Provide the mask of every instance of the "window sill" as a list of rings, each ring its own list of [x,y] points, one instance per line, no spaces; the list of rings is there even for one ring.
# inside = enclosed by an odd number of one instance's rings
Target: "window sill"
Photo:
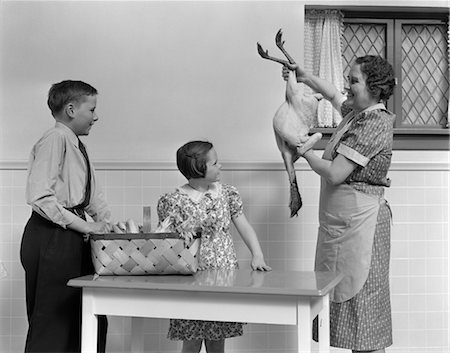
[[[394,131],[394,141],[393,150],[450,150],[450,129],[417,129],[395,128]],[[323,136],[322,140],[316,144],[316,149],[324,149],[335,129],[336,128],[314,128],[309,132],[313,133],[320,132]]]

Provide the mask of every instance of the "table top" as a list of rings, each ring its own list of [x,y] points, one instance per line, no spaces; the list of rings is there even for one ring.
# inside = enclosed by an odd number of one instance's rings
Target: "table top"
[[[211,270],[199,271],[193,275],[160,275],[138,276],[96,276],[90,275],[72,279],[68,282],[69,286],[77,287],[131,289],[162,290],[200,292],[241,293],[304,296],[324,296],[344,277],[340,274],[333,272],[293,271],[278,271],[274,270],[268,272],[254,271],[249,268],[230,270]]]

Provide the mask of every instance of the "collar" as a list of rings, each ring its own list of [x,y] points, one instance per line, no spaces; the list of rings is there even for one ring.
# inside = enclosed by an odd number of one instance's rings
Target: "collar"
[[[55,124],[55,128],[59,129],[64,131],[64,132],[69,139],[71,143],[73,143],[78,149],[79,144],[78,143],[79,139],[77,135],[74,133],[72,129],[71,129],[66,125],[62,123],[57,121]]]
[[[379,109],[384,110],[386,110],[384,103],[378,103],[374,105],[369,107],[358,113],[359,114],[365,113],[370,111]]]
[[[199,201],[201,199],[206,195],[210,195],[211,197],[216,198],[218,195],[221,189],[221,185],[219,182],[215,182],[211,184],[210,183],[209,189],[205,192],[200,192],[194,189],[193,189],[186,184],[177,188],[180,192],[186,195],[191,199],[195,201]]]
[[[366,108],[363,110],[357,113],[356,114],[353,110],[348,113],[343,120],[344,124],[350,124],[353,119],[357,117],[358,117],[358,119],[365,116],[365,114],[371,111],[376,110],[386,110],[386,106],[382,103],[378,103],[376,104]]]

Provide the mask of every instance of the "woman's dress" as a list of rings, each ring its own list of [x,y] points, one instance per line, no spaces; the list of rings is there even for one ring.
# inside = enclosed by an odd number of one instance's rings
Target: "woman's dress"
[[[390,186],[390,180],[386,177],[390,165],[392,153],[394,115],[385,109],[384,105],[380,104],[368,111],[360,113],[353,117],[348,116],[337,129],[334,138],[339,141],[330,141],[323,158],[332,160],[340,153],[357,164],[356,168],[345,182],[359,192],[375,196],[382,200],[377,216],[371,254],[370,266],[367,278],[361,290],[350,299],[342,302],[331,302],[330,313],[330,342],[331,346],[361,351],[371,351],[385,348],[392,344],[392,328],[389,283],[390,235],[391,212],[389,206],[384,200],[384,187]]]
[[[232,218],[239,216],[243,211],[243,205],[242,200],[236,188],[228,184],[214,183],[205,194],[189,194],[181,187],[171,193],[163,195],[159,200],[157,208],[159,218],[161,222],[169,216],[173,224],[171,231],[181,232],[201,231],[200,266],[205,269],[234,269],[238,267],[237,258],[231,233]],[[243,335],[242,323],[210,321],[171,319],[168,335],[169,340],[195,340],[199,339],[218,340]]]

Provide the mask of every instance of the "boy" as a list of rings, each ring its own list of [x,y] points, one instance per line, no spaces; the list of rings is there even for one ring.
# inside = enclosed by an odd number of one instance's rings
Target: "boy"
[[[109,232],[110,210],[98,185],[86,151],[78,136],[88,135],[92,126],[98,119],[95,113],[97,90],[85,82],[68,80],[53,84],[48,94],[48,105],[56,122],[55,126],[46,132],[33,148],[29,159],[26,193],[27,202],[32,208],[32,214],[25,227],[20,250],[21,261],[25,270],[27,314],[29,326],[24,352],[80,352],[81,343],[81,290],[66,286],[68,279],[94,273],[90,253],[90,244],[87,240],[88,234]],[[99,317],[99,351],[104,351],[106,339],[107,317]],[[94,222],[87,222],[85,212],[91,216]]]

